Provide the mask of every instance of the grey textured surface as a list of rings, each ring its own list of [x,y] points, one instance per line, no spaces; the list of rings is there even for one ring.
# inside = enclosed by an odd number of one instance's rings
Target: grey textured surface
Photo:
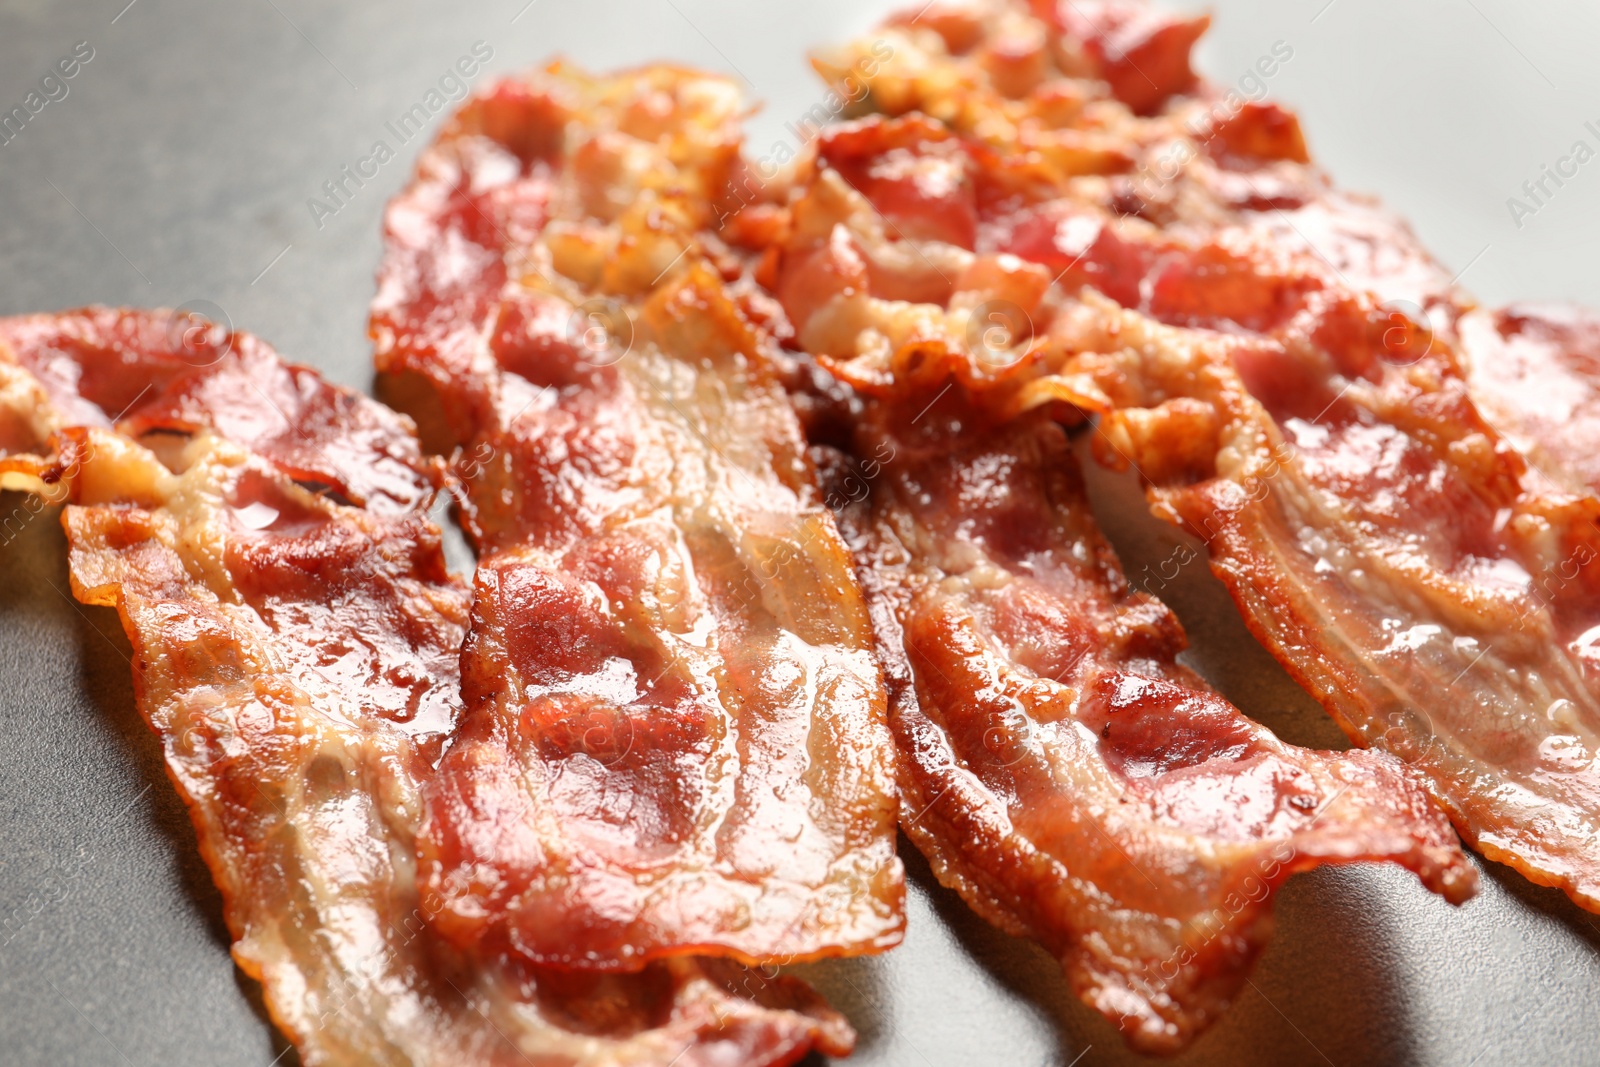
[[[767,105],[751,136],[759,156],[818,98],[801,50],[865,28],[880,7],[828,0],[767,6],[690,0],[602,2],[500,0],[479,6],[399,2],[344,8],[302,0],[100,0],[92,4],[0,0],[0,111],[9,110],[80,40],[95,56],[0,154],[0,314],[104,303],[175,305],[199,298],[347,385],[370,383],[364,328],[383,202],[405,179],[416,141],[318,230],[305,202],[479,39],[494,48],[490,74],[509,73],[560,52],[595,68],[667,58],[741,73]],[[133,707],[126,647],[113,614],[69,601],[61,531],[48,512],[0,547],[0,1063],[261,1066],[295,1060],[263,1019],[257,990],[231,966],[216,893],[196,853],[192,831]],[[1216,0],[1217,26],[1201,53],[1207,72],[1229,82],[1279,39],[1296,50],[1269,88],[1302,111],[1314,150],[1345,186],[1376,191],[1414,220],[1424,239],[1486,301],[1538,296],[1599,300],[1600,162],[1589,164],[1518,229],[1505,201],[1600,119],[1600,12],[1591,5],[1477,0]],[[1366,868],[1319,872],[1293,880],[1280,896],[1278,935],[1233,1012],[1178,1063],[1483,1064],[1600,1062],[1600,921],[1486,863],[1482,896],[1457,911],[1428,896],[1404,873]],[[859,1025],[861,1065],[1133,1063],[1115,1034],[1073,999],[1049,958],[975,920],[915,856],[908,943],[885,958],[815,967],[809,973]],[[1203,568],[1194,565],[1167,591],[1192,632],[1195,663],[1245,708],[1293,741],[1335,745],[1337,732],[1254,644]],[[1145,517],[1135,486],[1095,473],[1093,494],[1131,569],[1167,556],[1173,534]]]

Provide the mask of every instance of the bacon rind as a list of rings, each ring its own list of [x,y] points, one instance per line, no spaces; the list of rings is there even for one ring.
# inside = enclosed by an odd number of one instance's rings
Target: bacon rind
[[[724,80],[649,67],[605,83],[558,69],[537,80],[501,83],[465,106],[419,163],[417,181],[390,206],[373,326],[379,370],[457,460],[466,524],[481,552],[477,608],[465,653],[466,721],[429,794],[421,874],[442,900],[429,919],[470,950],[581,970],[631,970],[659,957],[711,951],[751,962],[882,951],[901,939],[904,877],[893,853],[894,786],[880,677],[872,660],[870,627],[846,550],[818,496],[795,419],[769,364],[770,342],[751,323],[722,279],[734,272],[707,230],[737,157],[736,98]],[[600,330],[603,351],[583,350],[590,329]],[[600,296],[608,318],[584,320]]]
[[[1102,415],[1095,451],[1112,466],[1136,466],[1151,488],[1156,513],[1199,535],[1257,635],[1358,743],[1388,748],[1418,766],[1466,839],[1542,884],[1558,885],[1585,907],[1597,906],[1600,814],[1600,701],[1595,686],[1596,500],[1583,479],[1547,451],[1520,452],[1521,415],[1498,409],[1497,394],[1516,357],[1480,328],[1484,318],[1406,228],[1369,202],[1337,193],[1308,163],[1292,115],[1202,86],[1149,119],[1122,113],[1095,88],[1043,79],[1012,100],[982,62],[1021,14],[1019,4],[998,4],[970,16],[959,56],[929,37],[906,39],[907,55],[877,72],[873,99],[932,109],[969,142],[975,186],[1000,188],[976,229],[979,255],[1015,254],[1055,271],[1066,298],[1021,367],[983,376],[980,354],[963,346],[954,360],[1011,411],[1062,398]],[[1090,177],[1051,149],[1092,131],[1123,150],[1123,173]],[[856,375],[882,374],[880,349],[847,360]],[[1475,361],[1458,354],[1464,336],[1484,351]],[[1042,166],[1007,160],[1038,147]]]
[[[458,652],[468,619],[468,589],[446,572],[438,530],[421,513],[345,507],[299,484],[274,454],[255,454],[203,427],[241,425],[242,412],[190,409],[198,421],[163,458],[103,426],[60,426],[38,455],[10,456],[19,487],[74,501],[64,512],[76,596],[118,610],[135,653],[135,688],[141,712],[162,741],[168,770],[190,810],[205,858],[222,893],[236,961],[263,985],[268,1010],[308,1065],[511,1063],[590,1064],[788,1064],[814,1049],[843,1055],[854,1041],[848,1024],[804,985],[717,961],[671,960],[634,975],[583,981],[564,974],[464,959],[426,925],[426,892],[414,877],[423,788],[459,718]],[[390,415],[394,433],[381,452],[416,457],[415,478],[431,473],[399,419]],[[147,366],[94,367],[125,375],[124,386],[143,393]],[[258,379],[264,390],[283,378],[281,368]],[[293,372],[311,393],[331,387]],[[260,345],[255,368],[277,358]],[[367,402],[349,393],[344,409]]]

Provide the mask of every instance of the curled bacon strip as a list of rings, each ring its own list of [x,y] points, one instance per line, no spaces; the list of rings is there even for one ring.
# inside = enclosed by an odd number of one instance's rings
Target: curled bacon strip
[[[460,719],[459,652],[468,622],[468,589],[446,572],[438,531],[424,515],[431,472],[401,416],[279,361],[267,346],[243,335],[224,339],[241,358],[206,381],[175,365],[156,314],[99,312],[0,321],[7,426],[49,424],[49,440],[25,439],[34,454],[8,453],[10,484],[71,501],[65,512],[74,592],[83,602],[116,607],[133,646],[139,709],[162,742],[169,771],[189,807],[205,857],[224,898],[235,960],[263,985],[268,1008],[308,1065],[540,1064],[788,1064],[814,1048],[843,1054],[854,1040],[848,1025],[805,986],[716,961],[668,960],[633,975],[593,978],[461,956],[425,922],[431,895],[415,874],[425,790]],[[328,499],[326,488],[416,486],[415,508],[400,510],[395,493],[375,492],[365,510]],[[33,368],[59,368],[66,357],[77,374],[46,382]],[[133,439],[158,427],[159,455]],[[126,408],[114,432],[105,413],[113,403]]]
[[[1375,364],[1362,374],[1343,373],[1324,350],[1197,340],[1137,322],[1125,312],[1113,327],[1123,342],[1141,343],[1151,359],[1131,362],[1141,400],[1106,417],[1104,459],[1135,464],[1156,480],[1156,511],[1206,540],[1214,568],[1238,601],[1253,629],[1354,738],[1396,752],[1422,772],[1469,842],[1543,884],[1558,885],[1583,906],[1600,908],[1600,781],[1593,763],[1600,713],[1589,647],[1597,622],[1600,499],[1556,490],[1480,417],[1447,352],[1406,366]],[[1174,438],[1197,420],[1216,428],[1205,450],[1183,445],[1183,463],[1174,463]]]
[[[1132,594],[1091,518],[1063,432],[1051,418],[1061,399],[1087,406],[1126,385],[1090,359],[1068,371],[1050,356],[1085,340],[1105,306],[1067,299],[1049,273],[1013,254],[983,251],[988,216],[1014,207],[976,161],[990,158],[919,116],[852,124],[824,133],[792,204],[792,222],[778,256],[774,282],[800,343],[857,392],[842,410],[820,411],[815,426],[854,459],[832,491],[863,575],[890,687],[890,719],[900,754],[903,829],[930,857],[937,874],[998,926],[1035,937],[1060,958],[1079,993],[1146,1050],[1176,1051],[1214,1020],[1242,983],[1264,940],[1272,890],[1291,873],[1326,862],[1382,859],[1402,863],[1453,902],[1469,896],[1476,880],[1446,821],[1409,770],[1386,754],[1311,752],[1282,744],[1174,662],[1185,641],[1175,618],[1149,595]]]
[[[265,457],[295,479],[323,486],[336,497],[381,514],[405,514],[432,497],[438,479],[432,463],[423,459],[408,419],[367,398],[329,384],[309,368],[283,363],[269,347],[253,337],[183,313],[99,308],[0,320],[0,451],[15,456],[44,452],[51,433],[70,427],[116,428],[122,434],[159,446],[160,434],[182,435],[206,428]]]
[[[974,261],[1015,256],[1048,272],[1053,285],[1036,304],[1031,343],[992,369],[947,316],[903,331],[949,343],[941,361],[974,381],[990,410],[1015,412],[1060,399],[1102,414],[1096,449],[1109,464],[1136,467],[1150,484],[1156,513],[1200,537],[1254,632],[1359,743],[1387,748],[1416,766],[1469,843],[1592,909],[1600,909],[1600,651],[1600,501],[1570,466],[1519,413],[1495,403],[1523,359],[1581,359],[1587,341],[1579,324],[1532,323],[1524,337],[1506,316],[1486,321],[1404,228],[1369,203],[1337,193],[1309,164],[1292,114],[1203,86],[1151,118],[1134,116],[1091,85],[1047,77],[1018,96],[984,70],[979,58],[1027,14],[1010,2],[973,15],[960,49],[935,34],[910,35],[872,87],[897,110],[923,106],[944,119],[944,140],[895,157],[900,173],[961,171],[975,212]],[[903,343],[828,350],[849,377],[866,383],[896,376]],[[1048,147],[1093,134],[1123,149],[1096,172]],[[1463,333],[1477,353],[1471,378],[1456,353]],[[1533,470],[1513,439],[1520,437],[1546,471]],[[894,209],[887,196],[861,189],[885,215]],[[856,225],[849,239],[870,250],[872,234]],[[1047,23],[1036,24],[1048,45],[1058,41]]]
[[[900,759],[903,829],[931,860],[937,876],[996,926],[1037,939],[1060,959],[1078,993],[1145,1051],[1175,1051],[1217,1018],[1238,990],[1268,936],[1272,892],[1290,875],[1324,863],[1383,860],[1401,863],[1453,902],[1469,897],[1476,881],[1448,825],[1401,763],[1379,754],[1314,752],[1286,745],[1249,720],[1174,660],[1186,642],[1176,618],[1148,594],[1132,593],[1091,516],[1064,432],[1039,411],[986,430],[984,413],[929,388],[889,401],[869,401],[855,422],[852,465],[842,466],[833,494],[868,591],[891,696],[891,717]]]
[[[654,67],[600,83],[560,70],[527,83],[505,82],[465,107],[420,162],[417,181],[392,204],[372,330],[388,387],[455,456],[467,525],[481,552],[471,633],[464,651],[465,721],[427,796],[420,877],[441,899],[428,917],[465,949],[581,970],[634,970],[650,959],[708,951],[754,962],[880,951],[901,939],[903,879],[894,851],[894,786],[881,680],[871,655],[871,630],[846,548],[820,499],[795,418],[769,364],[771,346],[722,279],[739,269],[704,231],[737,162],[737,97],[725,80]]]

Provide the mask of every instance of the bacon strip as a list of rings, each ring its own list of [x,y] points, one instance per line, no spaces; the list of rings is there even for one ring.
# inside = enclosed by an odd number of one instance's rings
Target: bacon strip
[[[1405,228],[1368,203],[1338,193],[1309,165],[1293,115],[1203,86],[1141,119],[1048,58],[1071,50],[1055,26],[1008,2],[962,16],[942,12],[938,33],[908,33],[874,79],[873,99],[896,111],[921,106],[947,120],[943,141],[930,134],[896,161],[901,173],[960,171],[974,216],[973,263],[1004,263],[1009,254],[1044,269],[1053,286],[1034,304],[1031,341],[998,360],[962,335],[960,318],[889,316],[891,344],[825,348],[849,378],[870,386],[906,372],[892,361],[915,336],[948,341],[942,364],[967,377],[993,410],[1013,413],[1062,399],[1100,413],[1097,453],[1114,466],[1134,465],[1149,483],[1155,512],[1200,537],[1255,633],[1358,743],[1386,748],[1416,766],[1469,843],[1592,909],[1600,908],[1600,688],[1598,501],[1581,473],[1564,478],[1557,453],[1542,475],[1490,422],[1500,417],[1473,392],[1492,397],[1530,348],[1484,337],[1479,314]],[[1017,92],[988,72],[989,58],[1019,25],[1032,27],[1045,60],[1040,77]],[[901,202],[863,187],[885,217],[918,209],[914,182],[901,182]],[[1457,353],[1459,330],[1480,341],[1479,369],[1469,378]],[[1514,411],[1500,424],[1537,446]],[[851,238],[873,255],[870,232]]]
[[[417,838],[435,765],[460,720],[459,653],[468,620],[468,589],[446,572],[438,530],[424,517],[432,475],[402,417],[279,361],[267,346],[242,334],[213,338],[241,356],[207,381],[174,366],[158,313],[96,312],[0,321],[9,425],[53,420],[52,439],[27,441],[36,454],[8,454],[10,484],[74,502],[65,510],[74,592],[85,603],[116,607],[133,646],[139,709],[163,743],[169,772],[189,806],[204,855],[221,890],[237,963],[262,983],[269,1011],[308,1065],[791,1063],[813,1048],[843,1055],[854,1040],[848,1024],[804,986],[715,961],[673,960],[627,976],[588,978],[506,962],[464,959],[428,925],[429,891],[416,880]],[[328,499],[335,487],[381,486],[365,510]],[[48,383],[30,371],[69,356],[77,373]],[[402,511],[391,488],[414,485],[416,507]],[[105,411],[141,396],[111,431]],[[160,456],[130,436],[153,426]],[[267,406],[289,419],[274,425]]]
[[[1496,311],[1475,310],[1462,317],[1457,326],[1472,395],[1486,417],[1546,476],[1570,490],[1600,492],[1600,318],[1592,311],[1564,304],[1517,304]]]
[[[1469,897],[1476,881],[1447,824],[1401,764],[1380,754],[1313,752],[1284,744],[1241,714],[1174,659],[1186,644],[1178,621],[1154,597],[1129,591],[1114,556],[1095,526],[1063,431],[1038,413],[986,430],[982,413],[927,391],[865,406],[854,440],[855,465],[842,468],[834,493],[866,584],[889,686],[903,791],[901,826],[929,858],[938,877],[1003,930],[1035,938],[1060,959],[1076,991],[1143,1051],[1176,1052],[1214,1021],[1237,993],[1268,936],[1272,893],[1289,875],[1326,863],[1384,860],[1403,864],[1453,902]]]
[[[883,951],[902,937],[904,878],[893,848],[895,793],[881,679],[872,657],[870,626],[848,553],[818,496],[797,423],[770,366],[770,342],[723,281],[739,268],[704,231],[737,162],[737,96],[726,81],[659,67],[597,83],[560,69],[527,83],[505,82],[466,106],[422,158],[416,182],[391,205],[372,331],[390,395],[418,414],[437,448],[454,451],[467,527],[482,554],[465,656],[463,730],[426,794],[420,877],[440,901],[428,918],[465,950],[582,970],[636,970],[648,960],[707,951],[752,962]]]
[[[159,445],[159,435],[184,435],[205,428],[269,459],[293,478],[321,485],[335,497],[381,514],[404,514],[431,498],[439,479],[432,463],[423,459],[408,420],[366,397],[332,386],[307,367],[284,363],[265,343],[192,314],[95,308],[57,314],[0,319],[0,451],[12,457],[47,452],[49,435],[70,427],[112,428],[132,438]]]
[[[1201,343],[1137,326],[1126,315],[1116,327],[1126,340],[1142,337],[1165,366],[1140,365],[1146,400],[1106,419],[1107,459],[1162,472],[1154,497],[1158,512],[1206,540],[1214,569],[1229,587],[1254,630],[1354,738],[1395,751],[1423,773],[1470,843],[1542,884],[1559,886],[1586,908],[1600,908],[1600,779],[1591,761],[1600,728],[1592,647],[1597,619],[1600,500],[1555,489],[1483,420],[1447,353],[1403,367],[1376,365],[1364,374],[1342,374],[1325,353]],[[1182,397],[1203,405],[1204,420],[1224,429],[1211,439],[1215,475],[1194,484],[1170,465],[1173,401],[1151,404],[1151,394],[1171,395],[1180,380]]]
[[[1176,619],[1149,595],[1133,594],[1092,520],[1064,434],[1050,416],[1074,417],[1054,402],[1102,395],[1094,362],[1052,378],[1041,371],[1069,329],[1081,340],[1104,309],[1068,298],[1036,264],[981,249],[988,216],[1013,207],[1016,185],[979,168],[994,159],[920,116],[847,124],[819,136],[815,161],[803,171],[771,276],[800,343],[857,393],[808,401],[815,435],[849,455],[832,487],[872,605],[900,760],[903,829],[928,854],[938,876],[999,927],[1036,938],[1060,958],[1077,991],[1146,1051],[1177,1051],[1218,1016],[1242,983],[1265,938],[1272,892],[1289,874],[1327,862],[1394,860],[1454,902],[1471,895],[1476,876],[1414,774],[1387,754],[1310,752],[1282,744],[1175,663],[1185,641]]]

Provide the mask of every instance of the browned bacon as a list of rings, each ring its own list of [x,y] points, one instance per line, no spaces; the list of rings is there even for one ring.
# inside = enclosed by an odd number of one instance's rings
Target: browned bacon
[[[903,924],[901,868],[893,853],[894,786],[881,680],[871,655],[871,631],[847,550],[819,496],[797,424],[770,366],[771,344],[724,281],[739,269],[706,230],[737,163],[737,96],[726,81],[662,67],[598,83],[561,69],[525,82],[505,82],[466,106],[420,161],[417,180],[391,206],[372,330],[390,393],[419,414],[436,447],[452,451],[466,491],[462,509],[481,558],[464,662],[463,732],[426,792],[420,875],[439,899],[428,918],[465,950],[582,970],[635,970],[651,959],[707,951],[753,962],[878,951],[898,942]]]
[[[1600,907],[1600,855],[1593,844],[1600,825],[1600,780],[1591,760],[1600,723],[1590,647],[1597,618],[1600,500],[1555,489],[1480,417],[1451,358],[1431,355],[1403,367],[1377,363],[1364,374],[1343,374],[1324,351],[1173,336],[1123,317],[1116,329],[1160,356],[1138,364],[1141,400],[1105,420],[1106,458],[1157,472],[1156,509],[1206,541],[1213,563],[1256,632],[1356,739],[1393,750],[1424,773],[1468,840],[1541,883],[1560,886],[1586,907]],[[1173,466],[1174,392],[1199,406],[1199,420],[1218,429],[1210,438],[1211,469],[1197,461],[1205,451],[1186,445],[1188,472]]]
[[[0,321],[6,425],[30,429],[7,441],[8,485],[71,501],[64,514],[76,596],[118,610],[133,647],[139,709],[163,743],[169,772],[189,805],[203,852],[222,893],[236,961],[263,984],[267,1006],[308,1065],[789,1064],[812,1048],[843,1054],[854,1040],[848,1025],[803,985],[715,961],[672,959],[627,976],[577,976],[498,959],[464,958],[428,924],[440,892],[417,881],[417,840],[437,762],[460,722],[459,652],[468,624],[468,588],[445,571],[438,530],[424,516],[432,473],[402,417],[285,364],[258,340],[219,332],[210,339],[234,352],[198,377],[157,327],[161,314],[98,312]],[[370,496],[366,509],[329,498],[343,496]]]
[[[97,308],[58,314],[0,319],[0,451],[15,456],[43,451],[51,434],[66,427],[113,427],[127,436],[155,443],[160,434],[179,435],[206,428],[267,458],[295,479],[324,486],[335,497],[382,514],[409,512],[432,495],[437,479],[432,463],[424,461],[406,419],[368,398],[330,385],[309,368],[284,363],[261,341],[190,313]]]
[[[890,29],[894,57],[870,76],[873,100],[896,114],[922,108],[941,119],[940,130],[905,144],[914,116],[855,133],[870,145],[856,169],[895,169],[899,182],[859,190],[883,218],[914,213],[931,188],[971,205],[973,243],[965,249],[916,240],[917,258],[1033,280],[1039,298],[1003,294],[1028,320],[1027,336],[997,353],[971,341],[967,312],[977,300],[958,291],[937,315],[893,303],[813,294],[815,340],[849,379],[870,386],[934,364],[956,370],[991,410],[1015,412],[1060,399],[1102,414],[1095,445],[1104,460],[1141,471],[1157,513],[1199,536],[1255,632],[1359,743],[1390,749],[1418,768],[1469,842],[1590,908],[1600,908],[1600,696],[1599,503],[1580,474],[1551,473],[1563,463],[1520,411],[1502,413],[1492,401],[1527,358],[1581,358],[1587,338],[1577,324],[1515,326],[1515,313],[1485,320],[1403,227],[1369,203],[1336,192],[1309,163],[1292,114],[1207,86],[1167,99],[1162,111],[1140,117],[1062,60],[1078,39],[1012,2],[959,14],[944,10],[931,28]],[[853,223],[833,239],[834,262],[911,260],[869,225]],[[1032,33],[1041,57],[1038,77],[1013,85],[993,74],[1002,44]],[[1470,377],[1457,354],[1458,329],[1478,351]],[[1530,469],[1519,440],[1552,460],[1545,475]],[[865,43],[830,58],[826,70],[852,65]],[[867,344],[852,340],[872,319],[883,324]],[[936,360],[929,337],[950,342]]]
[[[1470,896],[1475,879],[1449,827],[1401,763],[1379,754],[1314,752],[1286,745],[1241,714],[1174,659],[1186,642],[1176,618],[1148,594],[1130,592],[1114,556],[1093,522],[1065,433],[1040,410],[994,426],[956,394],[929,387],[887,401],[867,400],[855,421],[851,462],[841,464],[832,492],[867,588],[889,687],[902,790],[902,826],[929,858],[938,877],[1002,929],[1035,938],[1060,959],[1078,993],[1144,1051],[1176,1051],[1217,1018],[1242,985],[1270,930],[1271,895],[1287,876],[1321,864],[1383,859],[1402,863],[1452,901]]]
[[[901,764],[902,826],[930,857],[939,876],[998,926],[1035,937],[1060,957],[1079,992],[1146,1050],[1178,1050],[1216,1017],[1242,982],[1264,938],[1272,890],[1291,873],[1325,862],[1383,859],[1404,863],[1452,901],[1469,896],[1475,879],[1447,824],[1409,770],[1387,755],[1315,753],[1282,744],[1174,662],[1185,641],[1175,618],[1148,595],[1132,594],[1091,518],[1064,435],[1051,416],[1073,419],[1060,400],[1091,408],[1127,384],[1087,356],[1071,367],[1049,353],[1078,350],[1112,306],[1069,299],[1052,270],[992,246],[991,234],[1036,184],[1008,173],[1003,160],[921,116],[847,124],[819,136],[814,161],[802,171],[771,277],[801,346],[859,392],[841,411],[823,408],[815,423],[851,456],[833,489],[872,604]]]
[[[1600,492],[1600,318],[1587,309],[1558,304],[1528,303],[1492,311],[1477,309],[1460,318],[1458,329],[1470,387],[1485,415],[1547,477],[1571,490]]]

